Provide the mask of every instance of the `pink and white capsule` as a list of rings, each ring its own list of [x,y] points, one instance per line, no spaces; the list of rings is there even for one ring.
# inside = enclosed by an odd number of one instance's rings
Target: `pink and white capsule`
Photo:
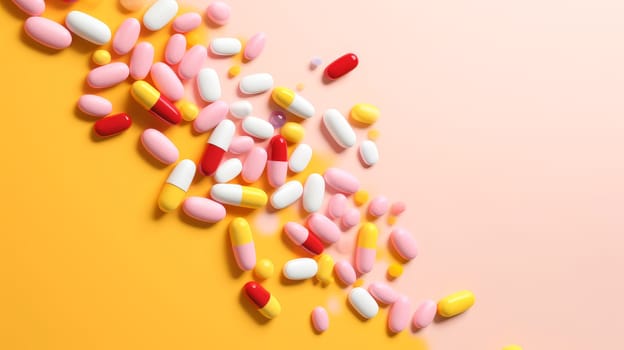
[[[254,147],[250,152],[245,161],[243,165],[242,177],[245,182],[252,183],[258,180],[264,171],[267,161],[267,153],[264,148],[258,147]]]
[[[165,60],[168,64],[173,65],[179,64],[186,52],[186,44],[187,46],[186,37],[183,35],[178,33],[171,36],[168,41],[166,45],[165,52]]]
[[[201,69],[207,58],[207,50],[205,46],[199,45],[195,45],[190,49],[186,52],[182,58],[178,67],[178,74],[180,78],[188,80],[194,77],[198,74]]]
[[[328,203],[327,210],[327,216],[332,219],[340,218],[344,215],[347,210],[347,205],[348,201],[345,195],[341,194],[342,193],[337,193],[331,197]],[[358,220],[359,223],[359,217]]]
[[[135,46],[130,59],[130,75],[136,80],[141,80],[145,78],[150,71],[154,58],[154,48],[152,44],[148,42],[141,42]]]
[[[416,241],[410,232],[404,229],[400,228],[395,228],[390,235],[390,241],[391,245],[395,250],[399,256],[408,261],[414,258],[418,255],[418,245]]]
[[[179,157],[179,151],[173,142],[158,130],[149,128],[143,131],[141,135],[141,141],[146,150],[157,160],[167,165],[175,163]]]
[[[418,307],[413,315],[412,324],[415,328],[419,329],[424,328],[430,325],[433,321],[435,317],[437,310],[437,303],[432,300],[424,300]]]
[[[364,274],[372,271],[375,263],[376,257],[378,233],[378,229],[375,224],[368,222],[361,226],[358,232],[357,246],[355,258],[355,266],[358,272]]]
[[[223,101],[219,100],[207,106],[202,109],[197,117],[193,122],[193,129],[198,133],[203,133],[213,129],[222,121],[226,118],[228,109],[227,103]]]
[[[342,193],[346,195],[350,195],[358,191],[360,187],[360,183],[356,177],[344,170],[336,168],[330,168],[325,171],[324,176],[327,185],[334,189],[337,192]]]
[[[337,242],[340,238],[340,230],[335,223],[325,216],[321,214],[317,213],[313,213],[307,218],[306,223],[307,228],[324,242],[330,244]]]
[[[140,33],[141,26],[139,21],[134,18],[128,18],[120,25],[116,32],[114,36],[112,45],[113,49],[116,53],[120,55],[124,55],[131,51],[135,45],[139,37]]]
[[[343,260],[335,264],[334,268],[336,275],[341,283],[346,286],[350,286],[355,282],[357,278],[356,273],[352,265],[347,261]]]
[[[307,212],[311,213],[319,211],[322,205],[324,199],[325,189],[325,182],[322,176],[316,173],[311,173],[308,177],[303,188],[303,207]]]
[[[185,92],[183,84],[175,73],[170,67],[170,66],[162,62],[157,62],[152,65],[150,73],[155,86],[162,94],[173,102],[175,102],[183,98]]]
[[[252,270],[256,264],[256,258],[255,245],[253,239],[252,232],[249,223],[243,217],[237,217],[230,222],[229,229],[230,239],[235,259],[239,267],[244,271]]]
[[[312,157],[312,152],[313,154],[312,148],[307,144],[301,143],[300,142],[292,153],[289,159],[288,166],[291,171],[297,173],[301,172],[306,169]]]
[[[369,285],[368,290],[371,295],[379,302],[383,304],[389,305],[394,303],[398,300],[400,295],[396,292],[393,288],[386,284],[381,282],[374,282]]]
[[[299,181],[294,180],[286,183],[281,186],[271,195],[270,200],[271,204],[275,209],[279,210],[287,207],[291,205],[297,201],[302,195],[303,191],[303,187]]]
[[[197,220],[208,223],[215,223],[221,221],[226,215],[225,207],[221,204],[208,198],[192,196],[186,199],[183,204],[183,211],[189,216]]]
[[[410,316],[411,302],[407,296],[400,296],[397,300],[390,308],[388,315],[388,327],[390,331],[394,333],[398,333],[405,329],[409,325],[410,321]]]

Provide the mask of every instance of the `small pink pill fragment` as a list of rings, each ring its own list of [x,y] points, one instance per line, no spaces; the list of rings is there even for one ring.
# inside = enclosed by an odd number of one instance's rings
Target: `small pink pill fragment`
[[[318,333],[323,332],[327,330],[329,326],[329,319],[327,311],[321,306],[315,308],[312,312],[311,317],[314,328]]]
[[[405,329],[409,325],[410,319],[410,314],[411,304],[409,298],[406,296],[400,296],[397,300],[390,308],[388,315],[388,327],[390,331],[394,333],[398,333]]]
[[[340,193],[333,195],[330,199],[328,203],[327,212],[327,216],[333,219],[341,218],[345,213],[347,209],[347,203],[348,201],[345,195]]]
[[[190,12],[179,16],[173,21],[173,29],[177,32],[181,33],[185,33],[193,30],[200,26],[202,19],[199,14],[194,12]]]
[[[392,204],[390,208],[390,214],[394,216],[398,216],[402,214],[406,209],[406,204],[403,202],[399,201]]]
[[[210,21],[218,25],[225,25],[228,21],[230,17],[231,13],[231,9],[229,5],[221,1],[212,2],[207,8],[206,15]]]
[[[22,11],[31,16],[40,16],[45,10],[45,0],[13,0],[13,3],[22,10]]]
[[[226,214],[225,207],[221,204],[208,198],[191,196],[186,199],[183,204],[183,211],[189,216],[197,220],[209,223],[215,223],[225,218]]]
[[[178,33],[171,36],[168,41],[166,45],[165,52],[165,61],[171,65],[175,65],[179,63],[182,59],[186,51],[186,44],[187,46],[186,37],[183,35]]]
[[[41,17],[30,17],[25,21],[24,28],[25,32],[34,40],[40,44],[53,49],[64,49],[70,46],[72,42],[72,37],[70,32],[62,25],[49,19]]]
[[[342,217],[341,219],[341,223],[344,229],[349,229],[359,224],[361,219],[361,215],[359,210],[355,208],[349,208]]]
[[[368,213],[373,216],[375,217],[379,217],[384,215],[388,212],[389,206],[389,202],[387,198],[383,196],[376,196],[370,203],[368,209]]]
[[[242,176],[243,180],[249,183],[252,183],[258,180],[264,171],[267,161],[268,155],[265,149],[261,147],[253,147],[246,159],[243,165]]]
[[[213,129],[222,121],[224,120],[227,115],[229,108],[227,103],[221,100],[218,100],[203,108],[199,113],[197,117],[193,122],[193,128],[196,132],[203,133]]]
[[[97,95],[85,94],[80,97],[78,102],[78,106],[80,110],[86,114],[97,117],[103,117],[111,113],[113,108],[111,102],[105,98]]]
[[[140,34],[141,24],[137,19],[133,18],[128,18],[120,25],[116,32],[114,36],[112,45],[115,52],[120,55],[124,55],[131,51],[138,39]]]
[[[97,67],[90,71],[87,77],[87,83],[94,88],[107,88],[118,84],[126,80],[129,74],[129,67],[124,63],[116,62]]]
[[[248,41],[245,46],[244,53],[244,58],[250,61],[254,59],[260,55],[264,48],[266,41],[266,33],[260,32],[252,36]]]
[[[373,282],[368,286],[368,291],[378,302],[389,305],[394,303],[398,300],[400,295],[391,287],[385,283],[377,282]]]
[[[177,148],[170,139],[158,130],[149,128],[143,131],[141,135],[141,141],[147,152],[159,161],[167,165],[175,163],[179,157],[179,152]]]
[[[413,316],[412,323],[414,327],[419,329],[424,328],[431,324],[435,317],[437,310],[437,303],[432,300],[426,300],[420,304],[416,310]]]
[[[360,183],[356,177],[344,170],[336,168],[330,168],[325,171],[324,176],[327,185],[328,185],[336,191],[348,195],[350,195],[358,191],[360,187]]]
[[[394,228],[390,235],[390,241],[392,246],[395,250],[403,259],[410,260],[414,258],[418,255],[418,245],[416,241],[410,232],[404,229],[400,228]]]
[[[179,76],[183,79],[190,79],[196,76],[199,72],[205,62],[207,58],[207,47],[200,45],[195,45],[185,53],[180,63],[178,68],[178,72]]]
[[[130,75],[136,80],[141,80],[145,78],[150,71],[154,58],[154,48],[152,44],[148,42],[141,42],[135,46],[130,61]]]
[[[239,155],[240,154],[244,154],[248,152],[252,149],[254,145],[254,141],[251,137],[247,136],[237,136],[233,138],[233,139],[228,150],[231,153]]]
[[[184,86],[174,71],[166,64],[161,62],[158,62],[152,65],[150,73],[155,86],[158,90],[173,102],[176,102],[184,97]]]
[[[317,236],[325,243],[330,244],[337,242],[340,238],[340,230],[335,223],[325,216],[318,213],[314,213],[307,217],[306,225],[310,231],[311,231]]]
[[[346,286],[350,286],[355,282],[357,278],[356,273],[352,265],[347,261],[343,260],[337,263],[336,263],[334,267],[336,275],[341,283]]]

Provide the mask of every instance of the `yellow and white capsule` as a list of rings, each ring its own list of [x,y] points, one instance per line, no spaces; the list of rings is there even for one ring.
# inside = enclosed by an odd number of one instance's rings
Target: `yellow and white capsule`
[[[213,199],[219,202],[230,205],[248,208],[259,208],[266,205],[268,198],[265,192],[258,188],[233,184],[216,184],[212,186],[210,194]]]
[[[194,162],[188,159],[184,159],[177,164],[167,179],[165,184],[161,191],[158,201],[158,204],[161,210],[165,212],[173,211],[182,203],[193,180],[196,171],[196,167]]]
[[[438,303],[438,315],[445,317],[452,317],[460,314],[466,311],[473,305],[475,301],[475,297],[472,292],[467,290],[463,290],[449,295],[442,299]]]
[[[230,239],[235,259],[239,267],[244,271],[252,270],[256,264],[256,252],[251,229],[247,220],[241,217],[237,217],[230,222],[229,230]]]
[[[331,255],[327,254],[328,253],[323,253],[317,257],[318,270],[316,276],[317,279],[324,285],[330,284],[334,281],[333,274],[334,267],[335,263]]]
[[[378,235],[378,228],[374,223],[366,222],[360,228],[358,234],[357,247],[355,259],[355,266],[358,271],[363,274],[370,272],[373,268],[376,257],[376,251]]]
[[[287,111],[300,117],[306,119],[313,117],[315,113],[315,109],[313,105],[308,101],[296,93],[292,90],[284,87],[275,87],[272,92],[272,97],[273,101],[281,107],[287,110]]]

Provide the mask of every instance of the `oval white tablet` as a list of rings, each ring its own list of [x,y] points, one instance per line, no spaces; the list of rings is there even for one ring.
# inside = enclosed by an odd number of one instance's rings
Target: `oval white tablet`
[[[215,181],[219,183],[225,183],[230,181],[235,178],[241,173],[242,169],[242,162],[237,158],[231,158],[224,162],[218,167],[216,173],[215,171],[214,177]]]
[[[235,117],[241,119],[250,116],[253,110],[253,108],[250,102],[248,101],[243,100],[241,101],[236,101],[230,104],[230,114]]]
[[[178,11],[178,3],[174,0],[158,0],[146,11],[143,17],[143,22],[146,28],[152,31],[156,31],[161,29],[175,17]]]
[[[334,109],[329,109],[325,111],[323,117],[323,121],[325,126],[334,140],[335,140],[337,144],[345,148],[352,147],[356,142],[356,137],[355,133],[350,125],[346,119],[338,110]]]
[[[242,45],[239,39],[235,38],[216,38],[212,40],[210,45],[210,49],[213,54],[221,56],[227,56],[234,55],[240,52],[242,48]]]
[[[102,45],[107,43],[110,41],[112,34],[110,28],[103,22],[92,16],[80,11],[72,11],[66,16],[65,23],[69,30],[78,36],[88,41],[98,45]]]
[[[348,296],[348,300],[355,310],[364,318],[369,319],[377,315],[379,310],[379,306],[371,295],[364,289],[360,287],[357,287],[352,289]]]
[[[279,187],[271,196],[270,201],[272,206],[276,209],[282,209],[291,205],[301,197],[303,192],[303,187],[299,181],[294,180],[286,183]]]
[[[295,149],[292,153],[289,159],[289,169],[296,173],[302,172],[308,165],[311,159],[312,155],[312,149],[308,144],[300,143]]]
[[[322,175],[314,173],[309,175],[305,183],[303,190],[303,206],[306,211],[311,213],[320,210],[321,206],[323,202],[325,191],[325,181]]]
[[[204,68],[199,71],[197,79],[198,87],[200,93],[200,97],[207,102],[213,102],[217,100],[221,97],[221,90],[220,81],[216,71],[211,68]]]
[[[267,121],[257,117],[252,116],[248,116],[243,120],[242,125],[243,130],[248,134],[259,139],[267,139],[273,136],[274,132],[274,127]]]
[[[378,150],[376,143],[370,140],[365,140],[360,144],[360,148],[359,152],[363,162],[367,165],[371,166],[377,163],[379,159],[379,155]]]
[[[318,264],[314,259],[310,258],[300,258],[296,259],[293,259],[285,263],[283,270],[283,273],[286,278],[290,280],[303,280],[311,278],[315,276],[318,271]]]
[[[241,79],[239,86],[240,91],[245,94],[257,94],[265,92],[273,88],[274,82],[273,78],[270,74],[266,73],[259,73],[257,74],[247,75]]]

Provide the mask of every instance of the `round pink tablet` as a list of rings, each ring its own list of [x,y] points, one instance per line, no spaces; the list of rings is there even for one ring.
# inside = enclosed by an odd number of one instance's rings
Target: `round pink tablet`
[[[72,42],[72,37],[70,32],[62,25],[54,21],[41,17],[30,17],[25,21],[24,28],[26,33],[35,41],[43,45],[53,49],[63,49],[69,47]]]
[[[399,295],[393,288],[388,285],[384,283],[378,282],[372,282],[368,288],[368,292],[379,302],[385,304],[392,304],[399,299]]]
[[[406,209],[406,204],[403,202],[399,201],[392,204],[390,208],[390,214],[394,216],[398,216],[403,213]]]
[[[89,115],[97,117],[103,117],[111,113],[113,108],[111,102],[105,98],[100,96],[89,94],[85,94],[80,97],[78,101],[78,106],[81,111]]]
[[[13,0],[13,3],[22,10],[22,11],[31,16],[40,16],[45,10],[45,0]]]
[[[394,228],[390,235],[390,241],[392,246],[399,255],[406,260],[410,260],[414,258],[418,255],[418,245],[416,241],[410,232],[404,229],[400,228]]]
[[[349,229],[355,226],[360,223],[361,217],[360,211],[358,209],[354,208],[349,208],[342,217],[341,220],[342,227],[348,230]]]
[[[152,44],[148,42],[141,42],[135,46],[130,61],[130,75],[136,80],[141,80],[145,78],[150,71],[154,58],[154,48]]]
[[[317,332],[323,332],[327,330],[329,326],[329,319],[327,311],[322,307],[318,306],[313,310],[311,315],[312,323],[314,327]]]
[[[231,9],[229,5],[221,1],[212,2],[207,8],[206,15],[210,21],[218,25],[225,25],[228,21],[230,17],[231,13]]]
[[[168,41],[166,45],[165,52],[165,61],[171,65],[175,65],[179,63],[182,59],[186,51],[186,47],[187,43],[186,38],[184,35],[178,33],[171,36]]]
[[[176,162],[179,156],[179,152],[177,148],[169,138],[156,129],[145,129],[141,135],[141,141],[146,150],[155,158],[161,162],[168,165]]]
[[[118,84],[126,80],[129,74],[129,68],[125,63],[115,62],[95,68],[90,71],[87,77],[87,83],[94,88],[107,88]]]
[[[191,196],[186,199],[183,204],[183,211],[189,216],[197,220],[210,223],[214,223],[220,221],[225,217],[226,213],[225,207],[221,204],[208,198]]]
[[[327,216],[333,219],[341,218],[345,214],[347,207],[347,198],[343,194],[339,193],[334,195],[330,199],[328,203],[327,210]]]
[[[337,263],[336,263],[334,267],[336,275],[342,284],[346,286],[350,286],[355,282],[357,278],[356,273],[353,267],[349,262],[343,260]]]
[[[262,147],[253,147],[246,159],[243,165],[242,176],[243,180],[249,183],[257,181],[260,177],[264,171],[266,164],[268,156],[266,150]]]
[[[183,98],[185,93],[183,85],[174,71],[166,64],[161,62],[158,62],[152,65],[150,73],[155,86],[160,92],[172,101],[175,102]]]
[[[207,48],[201,45],[195,45],[185,53],[182,59],[178,68],[178,72],[179,76],[183,79],[190,79],[196,76],[199,72],[205,62],[207,58]]]
[[[368,213],[373,216],[375,217],[379,217],[384,215],[388,212],[389,206],[389,202],[387,198],[383,196],[376,196],[370,203],[368,207]]]
[[[252,60],[259,56],[264,48],[266,41],[266,33],[260,32],[252,36],[245,45],[244,53],[244,57],[248,60]]]
[[[318,213],[314,213],[307,217],[306,224],[307,228],[318,236],[322,241],[329,244],[337,242],[340,238],[340,230],[335,223],[325,216]]]
[[[341,169],[335,168],[330,168],[325,171],[324,176],[327,185],[331,187],[336,191],[348,195],[352,194],[358,191],[360,187],[360,184],[357,178],[351,174]]]
[[[229,109],[227,103],[221,100],[218,100],[207,106],[202,109],[197,117],[193,122],[193,129],[199,133],[203,133],[213,129],[226,117]]]
[[[248,152],[253,148],[254,144],[254,140],[249,136],[237,136],[233,138],[228,151],[234,154],[244,154]]]
[[[202,19],[199,14],[194,12],[190,12],[179,16],[173,21],[173,29],[177,32],[181,33],[185,33],[193,30],[200,26]]]
[[[116,32],[114,36],[112,45],[115,52],[120,55],[124,55],[131,51],[138,39],[140,34],[141,24],[137,19],[133,18],[128,18],[120,25]]]
[[[412,323],[414,327],[419,329],[424,328],[431,324],[433,321],[437,312],[437,303],[432,300],[424,300],[418,307],[415,312],[413,316]]]
[[[400,296],[396,301],[390,308],[388,315],[388,327],[390,331],[394,333],[398,333],[405,329],[409,325],[410,319],[410,314],[411,304],[409,298],[406,296]]]

